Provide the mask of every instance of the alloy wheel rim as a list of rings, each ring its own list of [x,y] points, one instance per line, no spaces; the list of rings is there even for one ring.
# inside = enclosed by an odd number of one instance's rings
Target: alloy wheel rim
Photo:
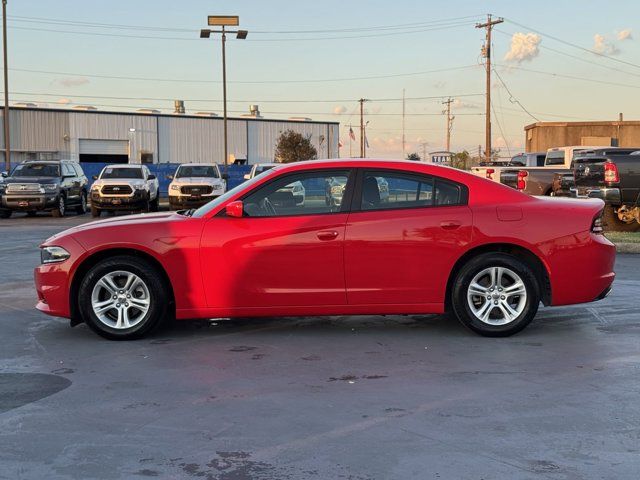
[[[128,329],[136,326],[144,319],[151,305],[151,299],[148,287],[140,277],[128,271],[115,271],[106,274],[97,281],[93,289],[91,299],[91,305],[94,313],[101,323],[113,329],[122,330]]]
[[[84,214],[85,212],[86,214],[87,206],[87,200],[85,195],[81,195],[81,208]]]
[[[65,212],[65,208],[64,199],[62,196],[60,196],[59,201],[59,211],[61,215],[62,216],[63,216]]]
[[[467,288],[467,297],[468,305],[475,318],[488,325],[497,326],[509,324],[518,318],[525,309],[527,298],[527,292],[526,287],[519,275],[509,268],[496,266],[487,268],[475,275]]]

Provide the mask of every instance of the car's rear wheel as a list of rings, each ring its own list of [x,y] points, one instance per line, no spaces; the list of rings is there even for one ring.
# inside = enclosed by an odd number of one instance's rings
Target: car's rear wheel
[[[132,256],[117,256],[100,262],[90,269],[81,282],[79,293],[79,306],[82,318],[93,331],[106,338],[116,340],[126,340],[140,338],[147,334],[161,324],[167,309],[167,288],[159,272],[147,262]]]
[[[605,231],[614,231],[631,232],[635,232],[640,230],[640,225],[637,221],[633,220],[629,223],[624,222],[620,220],[617,214],[612,206],[608,205],[604,207],[603,216],[603,224]]]
[[[64,216],[66,212],[66,206],[65,199],[64,195],[60,194],[58,197],[57,205],[52,212],[52,216],[55,217],[64,217]]]
[[[540,289],[535,275],[530,267],[518,258],[511,255],[500,253],[486,253],[473,258],[463,266],[456,277],[452,294],[452,306],[457,318],[466,326],[480,335],[500,337],[512,335],[520,331],[528,325],[536,315],[540,299]]]

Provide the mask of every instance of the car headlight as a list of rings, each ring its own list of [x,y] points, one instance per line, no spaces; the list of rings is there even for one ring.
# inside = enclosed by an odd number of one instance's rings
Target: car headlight
[[[145,188],[145,184],[140,182],[136,183],[134,183],[133,186],[136,190],[141,190]]]
[[[45,264],[58,263],[64,261],[70,257],[70,253],[65,250],[64,248],[56,246],[50,246],[41,248],[41,263]]]
[[[96,192],[100,190],[101,185],[97,184],[93,184],[91,187],[91,191],[92,191]]]
[[[43,188],[45,192],[52,192],[57,190],[58,189],[58,185],[54,183],[55,184],[42,184],[42,188]]]
[[[171,190],[176,191],[180,190],[180,186],[179,185],[171,184],[170,189]]]
[[[337,185],[339,186],[332,186],[331,189],[331,193],[334,194],[341,194],[343,191],[344,186]]]

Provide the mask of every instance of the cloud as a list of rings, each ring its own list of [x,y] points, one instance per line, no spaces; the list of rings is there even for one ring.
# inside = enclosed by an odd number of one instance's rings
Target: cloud
[[[633,39],[632,34],[632,30],[629,28],[625,29],[624,29],[617,32],[616,36],[619,41],[631,40]]]
[[[67,88],[80,86],[90,83],[89,79],[85,77],[67,77],[69,78],[59,79],[54,81],[54,83]]]
[[[72,100],[68,98],[61,98],[56,102],[59,104],[66,105],[72,103]]]
[[[594,40],[593,51],[600,54],[609,55],[615,55],[621,52],[616,45],[612,43],[603,35],[599,34],[594,34]]]
[[[339,106],[334,107],[333,112],[334,114],[339,115],[343,114],[347,112],[347,108],[344,106],[343,105],[339,105]]]
[[[480,105],[466,102],[457,98],[453,100],[452,107],[454,109],[478,109],[482,107]]]
[[[520,63],[527,61],[530,61],[539,54],[539,45],[541,41],[541,37],[539,35],[532,33],[525,33],[517,32],[512,36],[510,49],[505,56],[504,59],[511,62]]]

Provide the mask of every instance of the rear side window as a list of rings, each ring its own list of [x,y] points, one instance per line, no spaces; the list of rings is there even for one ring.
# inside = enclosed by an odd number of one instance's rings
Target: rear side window
[[[560,165],[564,164],[564,160],[565,156],[564,151],[552,151],[547,153],[546,158],[546,164],[549,165]]]
[[[360,201],[360,209],[364,211],[375,210],[414,208],[437,206],[446,206],[459,205],[466,202],[463,187],[455,183],[426,175],[414,174],[401,172],[379,171],[365,171],[362,177]]]

